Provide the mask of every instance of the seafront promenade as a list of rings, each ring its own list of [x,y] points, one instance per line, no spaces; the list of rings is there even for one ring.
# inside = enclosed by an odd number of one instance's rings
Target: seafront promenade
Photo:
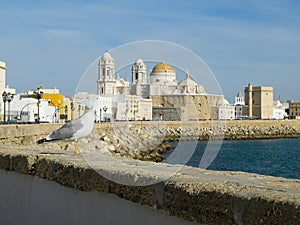
[[[195,168],[183,167],[161,163],[149,162],[159,158],[142,158],[144,162],[129,158],[136,158],[136,154],[129,152],[131,148],[124,148],[121,139],[122,135],[128,145],[133,145],[145,138],[149,141],[173,140],[195,138],[204,139],[215,132],[217,138],[222,134],[227,139],[255,138],[300,137],[300,121],[294,121],[227,121],[204,121],[197,123],[157,122],[111,123],[95,124],[96,135],[105,148],[117,157],[126,156],[126,163],[122,163],[112,160],[105,152],[98,162],[91,167],[81,155],[75,155],[71,145],[65,142],[40,146],[35,145],[35,141],[61,125],[57,124],[23,125],[9,125],[0,127],[0,139],[2,143],[0,150],[1,187],[0,196],[6,196],[4,201],[0,201],[0,208],[5,209],[9,207],[22,218],[27,219],[34,214],[25,213],[33,209],[25,209],[19,208],[19,204],[28,204],[33,208],[38,209],[40,218],[47,217],[52,223],[57,215],[51,214],[45,205],[38,201],[32,202],[25,199],[38,198],[33,191],[26,192],[16,203],[13,196],[18,192],[24,193],[22,189],[18,189],[12,182],[13,178],[19,180],[28,180],[30,188],[34,186],[37,181],[26,177],[41,178],[51,182],[43,185],[49,186],[52,181],[73,190],[71,194],[74,198],[82,193],[91,193],[108,194],[113,197],[112,203],[107,210],[119,210],[118,198],[145,207],[144,213],[151,215],[162,214],[168,216],[164,221],[145,221],[145,224],[167,224],[177,218],[173,224],[189,224],[189,220],[197,224],[300,224],[300,181],[240,172],[227,172],[209,171]],[[108,177],[119,177],[120,180],[131,179],[150,185],[140,185],[136,186],[120,184]],[[66,222],[63,218],[68,218],[69,210],[62,209],[60,213],[61,222]],[[0,220],[8,222],[14,222],[13,214],[8,213]],[[127,224],[139,224],[135,219],[140,217],[132,215],[131,221]],[[85,145],[83,151],[88,152],[89,145]],[[40,193],[40,197],[46,198],[45,202],[49,202],[45,196]],[[170,171],[178,171],[170,176]],[[85,213],[84,207],[80,206],[83,211],[80,213]],[[146,152],[155,155],[157,152]],[[36,225],[42,222],[37,219]],[[61,205],[68,204],[64,200]],[[122,148],[124,152],[123,153],[117,148]],[[92,159],[94,151],[90,152]],[[76,211],[78,206],[72,206]],[[159,134],[164,138],[158,139]],[[107,218],[108,223],[114,224]],[[134,139],[129,137],[134,134]],[[135,150],[140,148],[136,146]]]

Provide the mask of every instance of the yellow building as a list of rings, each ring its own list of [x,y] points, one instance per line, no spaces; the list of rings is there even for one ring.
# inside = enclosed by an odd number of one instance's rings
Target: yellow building
[[[66,121],[69,121],[77,118],[84,114],[85,107],[84,109],[84,107],[80,105],[78,101],[72,98],[64,98],[63,101],[63,110],[64,115],[65,115],[63,119]]]
[[[33,91],[29,91],[26,93],[20,94],[21,98],[28,98],[43,99],[48,101],[48,105],[51,106],[55,107],[57,109],[58,119],[59,122],[64,122],[65,120],[65,116],[64,97],[63,95],[59,93],[59,89],[53,88],[55,89],[45,89],[42,84],[40,87]]]
[[[289,117],[293,119],[300,119],[300,102],[290,102],[289,105]]]

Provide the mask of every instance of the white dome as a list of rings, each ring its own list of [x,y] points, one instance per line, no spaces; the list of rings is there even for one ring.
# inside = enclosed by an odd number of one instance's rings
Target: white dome
[[[219,100],[218,103],[219,106],[223,106],[230,105],[230,103],[228,102],[229,101],[224,98],[223,98]]]
[[[143,60],[139,57],[138,59],[137,57],[137,61],[136,59],[135,64],[144,64]]]
[[[108,59],[112,60],[113,59],[109,52],[106,51],[101,58],[103,60],[108,60],[106,59],[110,60]]]

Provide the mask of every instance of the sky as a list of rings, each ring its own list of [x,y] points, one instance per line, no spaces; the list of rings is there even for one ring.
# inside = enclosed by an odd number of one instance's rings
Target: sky
[[[255,86],[274,86],[274,100],[280,95],[282,100],[289,100],[300,101],[299,85],[300,77],[300,2],[295,0],[243,0],[239,1],[229,0],[215,0],[181,1],[177,0],[125,1],[118,0],[114,1],[68,0],[63,1],[25,0],[8,1],[0,0],[1,29],[0,34],[0,61],[6,62],[7,68],[7,84],[21,92],[34,89],[42,84],[47,88],[59,88],[61,93],[67,96],[74,95],[78,83],[89,65],[102,55],[106,51],[130,42],[146,40],[160,40],[175,43],[189,49],[202,58],[214,74],[222,89],[224,95],[231,103],[238,91],[243,91],[250,81]]]

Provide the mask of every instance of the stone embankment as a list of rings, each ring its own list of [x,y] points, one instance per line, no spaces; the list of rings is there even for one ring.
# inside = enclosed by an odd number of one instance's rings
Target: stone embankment
[[[262,121],[258,120],[242,121],[218,121],[172,122],[142,121],[144,122],[121,122],[96,124],[93,133],[81,143],[83,148],[89,143],[89,148],[98,151],[109,152],[117,156],[125,157],[142,160],[159,162],[164,159],[163,154],[171,148],[166,142],[170,142],[184,140],[197,140],[220,139],[236,140],[237,139],[256,139],[279,138],[300,137],[300,120],[283,120],[279,121],[267,120]],[[42,124],[38,125],[16,125],[2,126],[0,130],[0,143],[27,146],[34,146],[36,141],[62,125],[57,124]],[[39,145],[37,148],[68,150],[75,150],[74,143],[62,142],[56,142],[43,145]]]
[[[300,181],[239,172],[225,172],[209,171],[196,168],[184,167],[177,165],[170,165],[162,163],[144,162],[131,159],[124,161],[112,160],[104,153],[92,166],[82,157],[70,151],[60,150],[39,150],[32,146],[27,148],[23,146],[10,146],[0,145],[0,169],[27,175],[35,176],[55,182],[67,187],[86,192],[100,192],[105,193],[156,209],[158,213],[163,213],[201,224],[213,225],[232,224],[242,225],[261,224],[270,225],[274,224],[291,225],[300,225]],[[132,181],[144,183],[146,185],[132,185],[116,182],[119,181]],[[26,210],[26,207],[19,207],[20,202],[16,201],[15,205],[18,210]],[[90,216],[82,205],[80,213]],[[48,217],[47,211],[45,211],[44,218]],[[15,211],[13,215],[18,215],[19,211]],[[90,158],[95,159],[92,152]],[[24,202],[28,198],[22,198]],[[51,206],[43,205],[43,208]],[[71,212],[67,209],[66,214]],[[16,200],[11,198],[10,202]]]
[[[244,139],[259,139],[282,138],[300,137],[300,121],[294,121],[293,123],[286,121],[204,121],[196,123],[163,122],[123,123],[116,123],[108,125],[99,125],[96,130],[101,141],[101,146],[118,156],[128,156],[135,159],[155,161],[157,162],[163,160],[163,154],[171,148],[166,142],[171,142],[185,140],[198,140],[221,139],[233,140]]]
[[[85,158],[74,154],[74,144],[67,142],[58,142],[41,145],[35,145],[36,141],[62,125],[56,124],[24,125],[14,125],[0,126],[0,169],[36,176],[56,182],[65,186],[84,191],[93,191],[111,193],[122,198],[144,205],[157,208],[170,215],[203,224],[300,224],[300,181],[245,173],[208,171],[195,168],[181,167],[161,163],[145,162],[134,160],[139,159],[150,161],[161,161],[163,152],[169,148],[164,142],[191,139],[223,138],[228,139],[275,138],[300,137],[300,121],[289,121],[207,121],[183,123],[177,122],[152,122],[114,123],[96,124],[92,134],[79,142],[80,149]],[[135,181],[140,181],[151,184],[153,179],[159,182],[154,184],[145,186],[141,185],[135,186],[119,184],[109,177],[122,180],[131,178]],[[92,166],[87,163],[87,158],[94,160],[94,153],[107,152]],[[122,163],[118,160],[112,160],[111,153],[122,160],[127,156],[126,163]],[[99,170],[93,170],[99,165]]]

